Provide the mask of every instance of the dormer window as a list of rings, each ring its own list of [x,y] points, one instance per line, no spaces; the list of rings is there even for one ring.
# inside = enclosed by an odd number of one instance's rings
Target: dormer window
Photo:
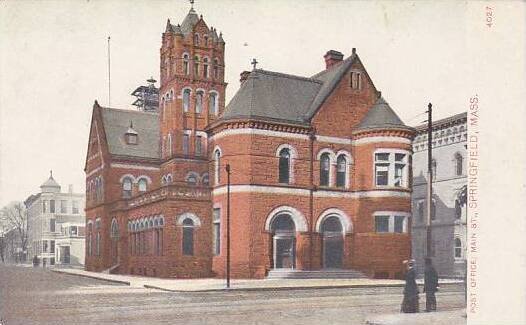
[[[125,140],[128,145],[137,145],[138,143],[138,134],[133,128],[133,124],[130,120],[130,126],[125,134]]]

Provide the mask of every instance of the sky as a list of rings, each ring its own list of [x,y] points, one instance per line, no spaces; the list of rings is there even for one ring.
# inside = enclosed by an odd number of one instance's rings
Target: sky
[[[84,166],[92,107],[95,99],[102,105],[108,105],[107,37],[111,35],[111,107],[132,108],[133,97],[129,94],[151,76],[159,81],[159,49],[167,18],[173,23],[181,23],[191,7],[188,0],[156,1],[15,1],[7,0],[0,3],[0,207],[13,200],[23,200],[37,191],[52,170],[55,178],[65,190],[72,183],[76,192],[84,192]],[[259,1],[195,0],[195,10],[204,16],[205,22],[221,31],[226,42],[226,59],[227,102],[239,87],[239,72],[251,69],[250,62],[255,57],[259,62],[258,68],[305,76],[310,76],[324,69],[323,55],[330,49],[340,50],[347,57],[355,47],[375,85],[403,120],[410,125],[420,124],[425,118],[423,114],[429,101],[433,103],[436,118],[446,117],[466,110],[465,102],[468,95],[463,77],[470,67],[466,47],[466,2],[390,1],[327,1],[273,0]]]

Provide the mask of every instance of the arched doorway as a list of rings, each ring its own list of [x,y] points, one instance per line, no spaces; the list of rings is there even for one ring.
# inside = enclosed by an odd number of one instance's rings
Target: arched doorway
[[[295,267],[296,251],[295,224],[291,216],[285,212],[275,217],[271,224],[271,231],[273,235],[273,253],[274,269],[294,269]]]
[[[340,220],[337,216],[331,216],[326,218],[323,221],[321,228],[322,234],[323,260],[323,268],[341,268],[343,259],[343,229]]]

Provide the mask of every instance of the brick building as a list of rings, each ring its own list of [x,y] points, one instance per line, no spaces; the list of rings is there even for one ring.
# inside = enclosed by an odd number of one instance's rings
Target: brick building
[[[331,50],[324,56],[326,69],[308,78],[258,69],[241,73],[241,86],[225,109],[224,59],[225,43],[222,36],[191,8],[181,25],[172,25],[169,19],[162,37],[160,74],[159,107],[157,112],[133,111],[102,107],[94,102],[86,163],[87,204],[86,266],[88,270],[167,277],[198,277],[225,276],[227,185],[226,164],[231,166],[231,236],[232,276],[242,278],[263,278],[273,269],[315,270],[324,269],[354,269],[376,277],[400,277],[402,261],[410,256],[411,177],[410,179],[413,129],[404,125],[375,87],[355,50],[346,60],[342,53]]]
[[[467,184],[466,164],[467,158],[467,113],[465,112],[432,122],[433,133],[432,148],[433,195],[431,224],[432,238],[432,252],[433,262],[440,276],[462,278],[466,273],[467,221],[467,213],[466,206],[462,204],[460,198],[461,191]],[[420,274],[424,271],[423,259],[425,255],[427,214],[426,210],[427,184],[427,124],[416,127],[417,134],[413,146],[413,198],[412,246],[413,256],[417,262],[417,269]]]

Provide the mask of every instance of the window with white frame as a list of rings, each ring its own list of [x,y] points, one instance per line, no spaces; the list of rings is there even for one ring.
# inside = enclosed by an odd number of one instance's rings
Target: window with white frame
[[[184,89],[183,94],[183,111],[188,113],[190,105],[190,100],[191,90],[189,89]]]
[[[383,186],[404,187],[408,187],[408,153],[404,152],[390,151],[387,149],[375,152],[374,160],[375,162],[375,182],[376,186]]]
[[[202,112],[203,102],[203,95],[204,95],[203,91],[197,91],[196,96],[196,108],[195,106],[196,113],[200,113]]]
[[[209,94],[209,114],[213,115],[217,115],[217,94],[212,92],[210,93]]]
[[[63,213],[67,213],[67,200],[62,200],[60,201],[61,203],[61,207],[60,212]]]
[[[220,255],[220,251],[221,231],[221,212],[220,208],[214,208],[213,211],[213,252],[215,256]]]
[[[79,210],[78,201],[72,201],[72,213],[75,214],[79,214]]]
[[[361,72],[353,71],[350,73],[350,77],[351,87],[353,89],[358,89],[358,90],[362,88]]]
[[[320,186],[329,186],[330,184],[330,157],[328,153],[323,153],[320,158]]]
[[[184,54],[183,57],[183,72],[185,75],[189,75],[189,58],[188,54]]]
[[[375,232],[380,233],[407,233],[407,225],[409,214],[405,212],[398,212],[395,211],[391,212],[378,212],[374,214]]]
[[[291,160],[290,150],[287,148],[283,148],[279,153],[279,173],[278,171],[279,177],[279,183],[288,184],[289,184],[290,180],[290,158]]]
[[[342,154],[337,157],[337,163],[336,182],[336,186],[342,188],[346,187],[347,169],[347,162],[346,157]]]
[[[123,180],[122,187],[122,196],[125,198],[130,198],[132,195],[132,184],[133,182],[131,178],[127,177],[126,176]]]
[[[141,178],[140,180],[139,178],[138,184],[138,188],[139,192],[143,192],[147,191],[147,180],[145,178]]]
[[[462,242],[460,238],[458,237],[455,238],[454,247],[454,255],[455,259],[461,259],[462,257]]]

